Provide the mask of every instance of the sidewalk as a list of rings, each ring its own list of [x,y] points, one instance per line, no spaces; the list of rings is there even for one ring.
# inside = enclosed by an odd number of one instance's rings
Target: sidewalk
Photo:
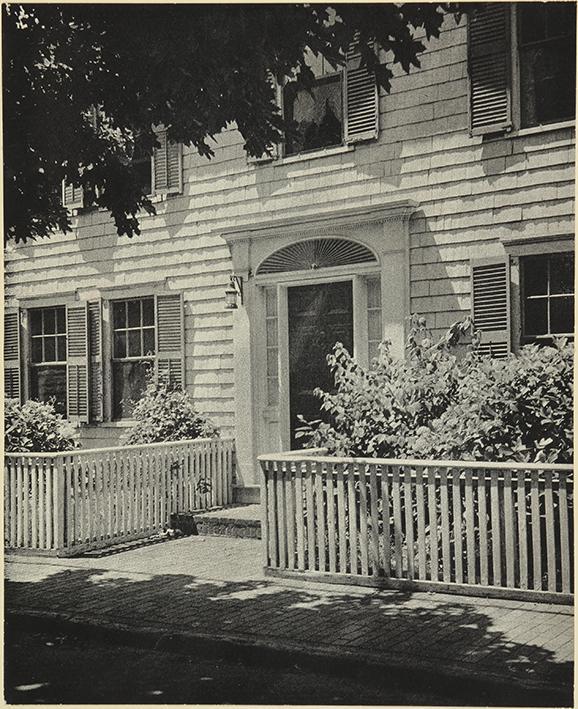
[[[62,559],[8,554],[5,559],[6,590],[5,601],[8,614],[64,621],[148,637],[166,645],[198,641],[221,642],[264,651],[364,663],[413,672],[561,691],[571,686],[573,662],[573,611],[565,606],[437,594],[405,592],[265,580],[262,570],[259,540],[216,537],[189,537],[99,558]]]

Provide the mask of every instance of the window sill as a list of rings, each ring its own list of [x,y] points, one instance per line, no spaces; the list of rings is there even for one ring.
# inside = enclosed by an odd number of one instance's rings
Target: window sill
[[[356,149],[354,145],[343,145],[335,147],[300,153],[280,158],[275,164],[290,164],[302,161],[326,157],[352,152]]]
[[[502,140],[504,137],[509,138],[515,138],[536,135],[566,129],[571,129],[575,128],[575,120],[564,121],[525,128],[516,129],[509,131],[505,131],[497,133],[488,133],[481,136],[484,142],[492,142],[498,140]]]

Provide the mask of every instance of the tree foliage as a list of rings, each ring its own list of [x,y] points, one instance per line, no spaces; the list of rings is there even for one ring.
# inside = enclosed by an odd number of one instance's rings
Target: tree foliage
[[[479,354],[479,335],[470,336],[472,321],[456,322],[438,342],[432,341],[423,318],[413,315],[406,360],[398,360],[391,355],[388,342],[382,345],[379,357],[369,369],[361,367],[339,343],[327,358],[335,379],[335,393],[317,390],[322,409],[330,415],[330,422],[304,422],[302,433],[313,447],[322,446],[339,455],[368,457],[504,461],[510,460],[570,463],[573,455],[573,345],[561,339],[553,347],[525,346],[518,355],[497,359]]]
[[[305,46],[327,58],[334,65],[340,64],[354,37],[358,36],[364,60],[376,75],[379,84],[388,92],[394,63],[408,71],[417,66],[426,41],[439,35],[444,12],[459,13],[454,3],[338,4],[336,16],[330,5],[203,5],[57,4],[3,5],[4,215],[6,236],[20,242],[70,228],[69,214],[60,204],[61,180],[98,190],[96,204],[110,211],[119,234],[139,234],[138,214],[142,209],[152,214],[154,207],[142,189],[129,159],[135,150],[149,155],[156,143],[152,125],[166,125],[171,139],[191,146],[210,159],[214,138],[232,122],[240,129],[248,155],[259,156],[288,129],[278,111],[272,77],[280,81],[296,74],[305,85],[313,79],[303,60]],[[99,105],[105,119],[96,126],[91,118],[93,106]]]

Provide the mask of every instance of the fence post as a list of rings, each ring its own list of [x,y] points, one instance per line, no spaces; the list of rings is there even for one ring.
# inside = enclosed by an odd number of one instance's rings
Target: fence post
[[[54,497],[54,545],[57,553],[63,553],[66,547],[65,532],[66,506],[66,493],[64,467],[64,456],[59,456],[54,459],[53,481]]]

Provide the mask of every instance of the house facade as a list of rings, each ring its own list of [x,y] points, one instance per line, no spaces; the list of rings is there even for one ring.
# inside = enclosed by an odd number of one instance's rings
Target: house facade
[[[239,500],[252,500],[257,492],[257,454],[294,447],[298,416],[319,417],[313,388],[331,384],[324,358],[336,341],[343,342],[361,363],[368,364],[382,339],[390,340],[395,354],[403,356],[408,314],[422,313],[435,335],[470,313],[483,333],[482,348],[499,357],[529,341],[550,341],[553,335],[573,334],[574,287],[575,5],[570,3],[495,4],[460,22],[447,17],[439,38],[430,41],[417,71],[396,70],[389,95],[379,90],[353,53],[345,70],[335,71],[312,56],[311,64],[318,79],[311,93],[300,92],[290,81],[278,94],[283,110],[296,121],[297,133],[260,160],[247,159],[241,135],[232,127],[219,136],[212,161],[162,138],[149,170],[156,215],[140,217],[142,234],[132,239],[118,236],[107,212],[90,208],[85,197],[67,186],[62,197],[74,214],[72,231],[35,244],[7,247],[5,262],[5,392],[22,399],[55,397],[57,407],[79,426],[84,447],[117,445],[130,424],[131,402],[142,391],[146,366],[187,387],[199,409],[236,440]]]

